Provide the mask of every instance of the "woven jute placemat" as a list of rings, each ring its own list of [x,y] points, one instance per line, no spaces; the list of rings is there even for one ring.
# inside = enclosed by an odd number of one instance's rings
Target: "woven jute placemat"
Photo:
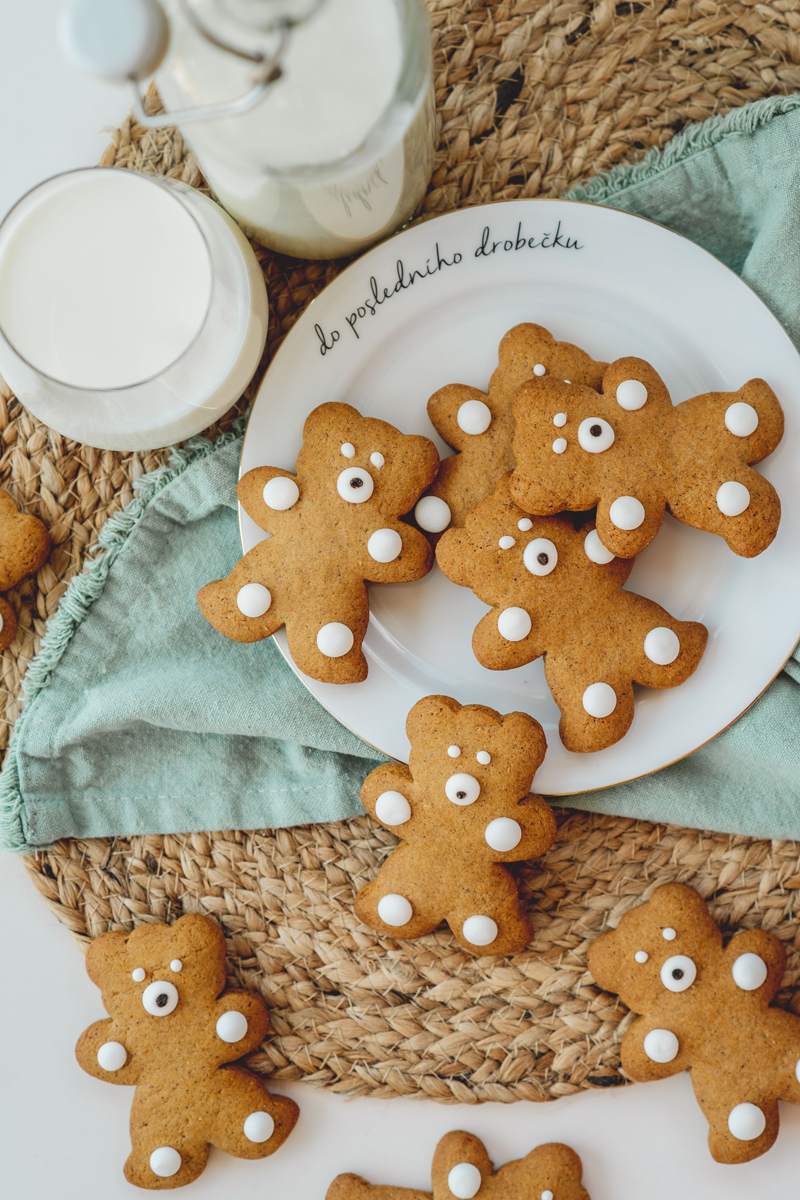
[[[65,841],[25,861],[31,878],[50,907],[84,945],[103,932],[203,911],[218,919],[229,938],[231,975],[262,992],[272,1009],[274,1033],[251,1062],[278,1080],[304,1078],[347,1094],[426,1096],[443,1102],[555,1098],[583,1087],[621,1084],[617,1043],[629,1019],[615,999],[598,992],[585,972],[585,951],[594,934],[662,882],[679,879],[697,887],[725,928],[764,927],[786,941],[790,965],[779,1001],[788,1007],[800,972],[800,855],[796,843],[758,841],[594,815],[560,812],[560,835],[548,855],[518,872],[537,933],[532,949],[507,960],[466,955],[445,928],[412,944],[380,938],[352,916],[353,893],[373,876],[396,840],[368,818],[288,830]],[[691,122],[800,85],[799,0],[778,3],[642,2],[428,0],[434,33],[439,149],[424,216],[494,199],[554,195],[619,161],[634,161]],[[166,461],[167,453],[125,454],[98,451],[66,440],[29,416],[6,389],[0,388],[0,483],[49,526],[54,546],[48,565],[10,596],[20,618],[18,637],[2,658],[0,746],[4,747],[20,707],[21,680],[71,576],[86,563],[105,521],[131,499],[136,478]],[[271,328],[264,364],[244,399],[217,429],[225,427],[251,399],[266,362],[303,309],[343,265],[294,261],[256,247],[270,294]],[[169,175],[206,187],[177,130],[146,131],[129,120],[114,135],[102,163]]]

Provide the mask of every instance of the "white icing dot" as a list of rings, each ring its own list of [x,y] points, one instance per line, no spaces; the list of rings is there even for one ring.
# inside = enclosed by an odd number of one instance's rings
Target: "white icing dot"
[[[337,481],[337,491],[340,497],[349,503],[360,504],[368,501],[373,492],[373,482],[369,472],[361,468],[347,468],[339,474]]]
[[[553,420],[553,424],[558,427],[562,427],[566,424],[567,420],[567,414],[562,412],[555,414]]]
[[[170,968],[173,972],[177,973],[181,971],[183,965],[181,960],[177,959],[173,959],[170,963]]]
[[[488,752],[484,751],[479,751],[476,756],[478,762],[482,765],[488,765],[491,761],[491,756]]]
[[[545,1189],[541,1194],[540,1200],[554,1200],[554,1196],[553,1192],[549,1189]]]
[[[465,773],[456,773],[446,781],[445,790],[448,800],[460,806],[466,806],[475,802],[480,794],[480,782],[474,777]]]
[[[758,413],[752,406],[744,402],[735,402],[727,408],[724,419],[726,426],[731,433],[739,437],[747,437],[755,431],[759,423]]]
[[[256,583],[248,583],[238,590],[236,601],[237,606],[244,616],[251,618],[257,618],[263,616],[270,608],[272,599],[270,591],[263,585]]]
[[[662,930],[662,936],[665,940],[670,941],[675,940],[677,935],[675,930],[671,927],[667,927]]]
[[[741,483],[734,481],[729,481],[722,484],[716,494],[716,503],[721,513],[726,516],[732,517],[740,515],[749,507],[751,497],[747,488]]]
[[[762,1134],[766,1126],[766,1117],[760,1107],[748,1102],[737,1104],[731,1111],[728,1118],[728,1127],[730,1132],[737,1140],[748,1141],[754,1140]]]
[[[368,553],[378,563],[388,563],[397,559],[402,549],[402,537],[396,530],[388,528],[376,530],[369,538],[367,545]]]
[[[413,914],[413,908],[409,901],[401,895],[391,893],[382,897],[377,906],[378,915],[382,922],[393,927],[403,926],[409,922]]]
[[[529,531],[532,527],[533,522],[528,518],[522,518],[518,523],[518,530],[525,532]]]
[[[634,956],[636,962],[640,964],[647,963],[649,956],[646,951],[637,951]]]
[[[582,700],[583,706],[587,714],[597,719],[608,717],[616,709],[617,697],[611,686],[604,682],[597,682],[587,687],[583,694]]]
[[[630,496],[616,498],[610,507],[609,516],[613,525],[622,530],[632,530],[640,527],[645,518],[645,509],[639,500]]]
[[[461,752],[461,748],[456,745],[451,745],[448,749],[448,755],[452,758],[456,758],[460,756]]]
[[[298,501],[300,493],[298,485],[294,480],[286,477],[274,477],[265,484],[262,494],[265,503],[272,509],[278,511],[284,511],[289,509]]]
[[[491,411],[483,401],[473,399],[463,403],[460,407],[457,414],[457,423],[461,430],[470,435],[480,435],[488,429],[492,419]]]
[[[179,994],[176,988],[171,982],[155,980],[142,992],[142,1004],[146,1012],[156,1017],[163,1017],[171,1014],[177,1006],[179,998]]]
[[[336,658],[344,656],[352,649],[354,642],[354,636],[351,630],[341,622],[331,622],[321,627],[317,635],[316,642],[318,648],[323,655],[330,658]]]
[[[578,440],[580,445],[586,452],[594,454],[606,451],[614,444],[615,438],[614,430],[608,422],[598,417],[589,417],[581,422],[578,429]]]
[[[344,443],[341,447],[341,454],[347,458],[353,458],[355,455],[355,450],[354,446],[350,443]]]
[[[553,451],[557,454],[563,454],[567,448],[568,443],[564,437],[555,439],[552,445]]]
[[[795,1076],[798,1082],[800,1082],[800,1058],[796,1064],[795,1071]]]
[[[676,993],[685,991],[694,983],[697,973],[696,967],[692,959],[684,955],[676,955],[667,959],[661,968],[660,976],[662,984],[670,991]]]
[[[674,1060],[679,1050],[679,1042],[677,1036],[671,1031],[664,1029],[653,1029],[644,1037],[643,1048],[646,1055],[653,1062],[665,1064]]]
[[[674,662],[680,652],[680,642],[675,632],[666,627],[656,627],[648,632],[644,640],[644,653],[649,660],[658,665],[668,665]]]
[[[119,1041],[109,1041],[99,1047],[97,1053],[97,1061],[101,1069],[110,1072],[115,1072],[123,1067],[127,1060],[127,1050]]]
[[[462,1162],[455,1165],[448,1174],[447,1182],[449,1191],[456,1200],[472,1200],[477,1194],[480,1189],[482,1181],[479,1169],[471,1163]]]
[[[536,364],[533,369],[534,375],[540,377],[546,373],[546,369],[545,365],[541,364]]]
[[[621,381],[616,390],[616,399],[619,406],[628,411],[633,411],[642,408],[648,397],[647,387],[640,381],[633,379]]]
[[[558,551],[553,542],[545,538],[536,538],[526,545],[523,555],[523,561],[526,568],[533,575],[542,577],[550,574],[556,567],[558,560]]]
[[[370,463],[377,468],[382,468],[385,464],[385,459],[383,454],[379,452],[373,452],[370,456]]]
[[[238,1011],[232,1010],[220,1015],[215,1027],[217,1035],[223,1042],[231,1044],[241,1041],[247,1033],[248,1027],[248,1021],[244,1014]]]
[[[418,502],[415,508],[414,513],[417,523],[425,532],[437,533],[443,531],[451,521],[451,510],[444,500],[435,496],[424,496]]]
[[[500,548],[506,550],[512,548],[516,543],[516,539],[507,535],[500,538],[498,544]]]
[[[243,1130],[245,1137],[250,1141],[256,1143],[266,1142],[272,1136],[275,1126],[274,1120],[269,1113],[262,1111],[257,1111],[250,1114],[244,1121]]]
[[[141,982],[145,979],[146,973],[143,968],[136,968],[132,973],[132,979],[136,982]]]
[[[402,825],[410,819],[412,810],[407,798],[397,791],[390,790],[383,793],[377,798],[375,810],[377,818],[384,824],[392,827]]]
[[[739,988],[746,991],[754,991],[764,983],[768,974],[768,969],[764,960],[757,954],[749,952],[738,956],[732,966],[732,976],[734,981]]]
[[[602,545],[596,528],[587,534],[584,543],[584,549],[587,556],[592,562],[598,565],[606,565],[616,557]]]
[[[509,607],[500,612],[497,625],[500,636],[508,641],[515,642],[523,640],[530,632],[532,625],[531,618],[527,611],[519,607]]]
[[[510,818],[496,818],[487,825],[485,832],[485,840],[492,849],[498,852],[507,852],[515,848],[521,840],[522,832],[520,825],[514,820]]]
[[[496,922],[488,916],[482,915],[473,915],[466,919],[462,928],[462,933],[466,941],[473,945],[482,946],[491,944],[497,938],[498,928]]]
[[[180,1153],[172,1147],[164,1146],[156,1149],[151,1153],[149,1160],[150,1169],[157,1177],[166,1178],[173,1176],[179,1171],[182,1164],[182,1159]]]
[[[2,632],[4,625],[4,620],[2,614],[0,614],[0,633]]]

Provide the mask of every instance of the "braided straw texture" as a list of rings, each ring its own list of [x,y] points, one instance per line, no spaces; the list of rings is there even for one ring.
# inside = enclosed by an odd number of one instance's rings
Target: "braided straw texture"
[[[555,1098],[583,1087],[620,1084],[618,1042],[630,1019],[616,999],[598,992],[585,973],[585,948],[596,933],[663,881],[682,880],[697,887],[725,928],[767,927],[787,943],[789,966],[781,1001],[787,1007],[800,972],[800,856],[794,843],[757,841],[593,815],[559,813],[560,836],[545,858],[520,869],[523,893],[538,931],[531,950],[508,959],[467,956],[445,928],[414,943],[393,942],[359,925],[352,913],[353,892],[372,878],[396,839],[367,818],[300,829],[67,841],[24,861],[31,878],[55,914],[83,945],[103,932],[196,911],[216,916],[229,937],[231,974],[262,993],[272,1009],[274,1032],[252,1063],[278,1080],[301,1078],[350,1094],[425,1096],[445,1102]],[[797,1],[686,0],[621,3],[581,0],[430,0],[440,146],[423,216],[495,199],[555,195],[620,161],[634,162],[685,125],[763,97],[800,88],[800,10]],[[0,381],[0,483],[49,526],[54,548],[46,566],[9,596],[20,617],[17,638],[2,658],[0,748],[5,746],[19,710],[22,678],[70,578],[91,557],[104,522],[131,500],[136,478],[166,461],[167,451],[138,454],[103,452],[65,440],[27,414]],[[246,395],[212,434],[228,426],[254,395],[265,364],[306,305],[341,270],[341,264],[300,262],[255,247],[269,286],[271,325],[265,361]],[[206,188],[176,129],[147,131],[130,120],[116,132],[101,162],[175,177]]]

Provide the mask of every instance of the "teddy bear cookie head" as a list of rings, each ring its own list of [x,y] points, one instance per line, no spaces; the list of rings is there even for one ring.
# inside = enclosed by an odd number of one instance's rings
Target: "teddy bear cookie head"
[[[492,1164],[480,1139],[466,1132],[454,1131],[441,1139],[435,1153],[432,1169],[433,1200],[555,1200],[590,1200],[581,1184],[582,1166],[579,1156],[568,1146],[556,1142],[538,1146],[524,1157],[505,1164],[493,1173]]]
[[[625,1004],[635,1012],[646,1013],[687,993],[686,1003],[691,1003],[696,990],[719,975],[722,952],[722,935],[702,899],[694,889],[681,884],[665,884],[654,891],[651,899],[627,912],[616,929],[602,934],[589,949],[588,960],[589,970],[599,985],[620,995]]]
[[[141,925],[129,934],[114,932],[95,939],[87,953],[87,971],[102,993],[103,1004],[111,1017],[126,1025],[126,1043],[132,1050],[138,1041],[146,1041],[148,1047],[167,1052],[172,1044],[185,1056],[188,1047],[196,1048],[205,1042],[216,1045],[214,1025],[207,1030],[201,1027],[203,1014],[225,987],[225,938],[218,926],[209,918],[199,915],[185,915],[172,925]]]
[[[514,477],[514,494],[519,502],[537,512],[551,512],[577,507],[572,500],[578,493],[587,495],[586,507],[592,507],[611,466],[618,479],[623,499],[625,482],[637,474],[642,435],[652,428],[658,429],[672,403],[666,387],[655,369],[642,359],[624,357],[606,368],[600,394],[587,386],[565,382],[550,375],[524,382],[514,395],[513,410],[517,422],[513,445],[517,464]]]
[[[485,602],[503,606],[512,602],[532,613],[543,605],[549,612],[568,612],[576,607],[581,608],[589,598],[597,596],[598,590],[613,592],[620,588],[630,574],[635,560],[617,558],[606,551],[598,538],[592,522],[576,530],[572,520],[565,516],[531,516],[515,503],[511,495],[511,473],[506,473],[494,493],[471,511],[464,526],[447,531],[437,546],[437,562],[446,576],[462,586],[471,587]]]
[[[538,722],[526,713],[514,712],[502,716],[494,710],[480,705],[462,705],[448,696],[429,696],[420,701],[411,709],[406,722],[406,731],[411,743],[409,766],[416,784],[428,794],[461,806],[471,805],[482,794],[517,799],[529,791],[535,772],[543,760],[546,749],[545,736]]]
[[[330,503],[331,519],[346,520],[348,512],[371,512],[399,515],[409,511],[423,489],[431,483],[438,468],[438,454],[431,440],[418,435],[404,435],[383,420],[364,417],[354,408],[347,404],[332,402],[318,406],[306,419],[303,431],[303,444],[297,460],[297,474],[312,491],[316,498]]]

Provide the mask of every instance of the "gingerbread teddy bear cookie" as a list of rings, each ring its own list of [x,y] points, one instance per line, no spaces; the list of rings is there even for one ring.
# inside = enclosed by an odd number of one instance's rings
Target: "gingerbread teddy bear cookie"
[[[239,1158],[256,1159],[270,1156],[289,1136],[298,1118],[298,1106],[288,1098],[270,1095],[258,1077],[234,1061],[256,1049],[269,1029],[269,1014],[262,998],[251,991],[225,990],[225,938],[216,923],[201,915],[186,915],[171,926],[143,924],[129,934],[114,931],[94,940],[87,953],[87,972],[100,989],[110,1018],[96,1022],[82,1034],[75,1049],[78,1062],[86,1072],[106,1082],[136,1086],[130,1121],[132,1151],[125,1165],[125,1176],[133,1185],[153,1189],[174,1188],[194,1181],[205,1168],[211,1144]]]
[[[414,511],[418,524],[429,533],[438,534],[450,524],[462,526],[469,510],[494,489],[500,477],[514,466],[512,443],[515,421],[512,409],[513,395],[522,383],[533,377],[564,379],[598,389],[607,364],[595,361],[574,344],[558,341],[542,326],[526,323],[516,326],[504,335],[499,345],[498,365],[491,378],[487,395],[476,388],[461,384],[450,384],[438,390],[428,401],[429,417],[440,436],[458,452],[442,461],[436,480]],[[428,498],[438,498],[438,505]]]
[[[434,444],[424,436],[405,436],[384,421],[362,417],[353,407],[340,403],[325,403],[313,411],[305,421],[296,474],[267,466],[248,471],[238,483],[238,497],[243,508],[259,527],[273,535],[246,553],[226,579],[210,583],[197,594],[200,608],[213,627],[240,643],[261,640],[285,625],[293,661],[307,676],[328,683],[356,683],[367,678],[367,662],[361,648],[369,616],[366,582],[393,583],[421,579],[432,567],[432,550],[424,535],[400,520],[435,476],[439,459]]]
[[[540,724],[527,714],[515,712],[502,716],[490,708],[477,705],[462,706],[447,696],[429,696],[416,703],[407,717],[406,730],[411,746],[409,767],[394,763],[384,764],[367,775],[360,796],[367,811],[402,840],[385,861],[377,877],[356,895],[355,913],[366,924],[396,938],[417,938],[434,930],[445,919],[463,947],[477,953],[509,954],[524,948],[533,936],[533,926],[521,907],[516,881],[505,865],[543,854],[556,838],[556,822],[546,801],[529,791],[534,774],[544,758],[546,743]]]
[[[506,670],[525,665],[543,654],[546,681],[562,714],[558,732],[567,750],[581,752],[602,750],[618,741],[628,731],[634,716],[633,682],[660,689],[682,684],[698,666],[707,642],[707,630],[699,623],[676,620],[655,602],[622,589],[635,561],[613,557],[600,543],[592,523],[578,531],[566,516],[531,517],[512,501],[510,473],[502,478],[495,493],[472,509],[463,528],[448,530],[438,544],[436,554],[440,568],[451,581],[472,589],[481,600],[493,607],[476,626],[471,643],[478,662],[492,670]]]
[[[524,510],[541,515],[597,508],[597,531],[602,545],[619,557],[632,557],[641,552],[658,532],[666,508],[684,524],[720,535],[734,552],[748,558],[761,553],[775,537],[780,519],[780,501],[772,485],[749,465],[760,462],[776,449],[783,435],[783,412],[771,388],[761,379],[752,379],[735,392],[711,392],[673,406],[667,388],[651,365],[638,358],[621,358],[606,369],[600,395],[589,388],[551,378],[528,381],[518,389],[512,406],[517,421],[513,444],[516,461],[512,485],[512,496]]]
[[[515,1160],[494,1171],[482,1141],[474,1135],[459,1130],[444,1135],[437,1146],[432,1165],[432,1194],[402,1187],[373,1186],[354,1174],[338,1175],[328,1190],[325,1200],[591,1200],[581,1183],[582,1167],[580,1158],[570,1147],[557,1143],[541,1144],[522,1159]]]
[[[50,548],[50,539],[46,528],[40,520],[32,515],[22,513],[10,495],[0,488],[0,592],[4,592],[15,586],[26,576],[32,574],[41,568],[47,559]],[[6,649],[13,639],[17,628],[17,619],[14,610],[5,598],[0,595],[0,652]]]
[[[741,1164],[765,1153],[776,1139],[779,1127],[778,1099],[800,1104],[800,1017],[769,1006],[780,986],[787,956],[779,939],[762,930],[741,931],[724,947],[722,934],[696,891],[682,884],[667,884],[655,889],[650,900],[626,913],[616,929],[600,935],[588,951],[588,969],[601,988],[618,993],[625,1004],[640,1016],[626,1032],[621,1045],[622,1066],[629,1076],[638,1082],[664,1078],[690,1069],[695,1095],[709,1124],[709,1148],[716,1162]]]

